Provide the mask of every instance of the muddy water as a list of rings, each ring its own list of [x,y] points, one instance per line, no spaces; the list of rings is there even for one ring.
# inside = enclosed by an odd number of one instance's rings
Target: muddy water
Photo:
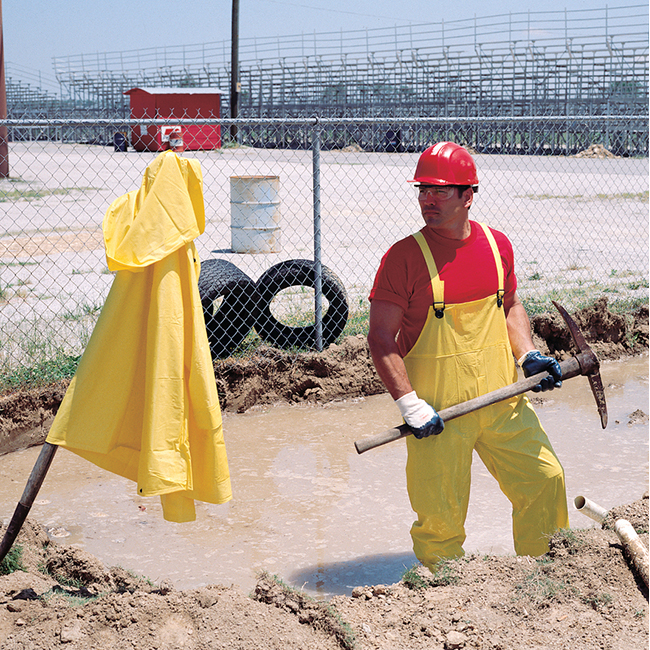
[[[46,525],[53,539],[75,544],[101,559],[107,566],[119,565],[156,581],[169,580],[179,589],[211,583],[236,584],[248,591],[255,583],[255,573],[263,568],[316,595],[348,593],[355,584],[394,583],[415,561],[408,534],[413,517],[407,498],[404,478],[405,446],[402,441],[357,455],[352,442],[400,422],[391,398],[382,396],[315,407],[274,407],[242,415],[226,415],[224,422],[234,494],[233,502],[219,506],[197,503],[197,522],[178,525],[163,521],[158,498],[139,498],[132,483],[106,472],[64,450],[59,450],[30,516]],[[549,394],[536,408],[566,469],[571,526],[585,528],[596,524],[573,509],[574,496],[583,495],[607,509],[639,498],[648,488],[648,418],[631,415],[638,411],[648,414],[648,357],[605,363],[602,372],[608,403],[610,425],[602,431],[586,378],[568,380],[562,390]],[[508,554],[514,552],[510,533],[510,506],[481,462],[475,457],[465,549],[469,552]],[[7,521],[16,505],[39,450],[31,449],[0,457],[0,515]]]

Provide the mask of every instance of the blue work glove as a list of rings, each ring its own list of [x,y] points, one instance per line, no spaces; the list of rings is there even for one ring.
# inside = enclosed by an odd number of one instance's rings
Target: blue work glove
[[[427,402],[419,398],[414,390],[396,400],[395,401],[405,422],[411,429],[416,438],[421,439],[433,435],[438,435],[444,430],[444,423],[434,408],[430,406]]]
[[[533,350],[526,353],[519,361],[525,377],[529,377],[542,372],[548,372],[549,376],[541,380],[541,382],[532,388],[533,392],[538,392],[551,390],[561,387],[562,383],[561,379],[562,373],[559,363],[552,357],[542,355],[538,350]]]

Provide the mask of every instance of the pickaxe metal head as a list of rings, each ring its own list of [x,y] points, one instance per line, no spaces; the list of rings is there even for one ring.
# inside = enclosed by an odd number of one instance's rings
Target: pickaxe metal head
[[[579,353],[576,357],[579,363],[583,375],[587,376],[592,392],[594,396],[601,421],[602,429],[606,428],[608,421],[607,409],[604,390],[599,370],[600,365],[598,359],[587,343],[583,335],[578,326],[565,309],[555,301],[552,301],[554,305],[566,323],[574,343],[578,349]]]

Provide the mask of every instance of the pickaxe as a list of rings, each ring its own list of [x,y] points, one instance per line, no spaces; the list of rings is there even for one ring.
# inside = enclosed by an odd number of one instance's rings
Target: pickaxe
[[[604,391],[599,371],[600,364],[598,359],[587,343],[576,323],[562,306],[553,301],[553,305],[557,308],[567,325],[572,338],[579,351],[576,355],[560,363],[563,381],[579,375],[587,376],[596,402],[603,430],[607,425],[607,410]],[[498,402],[524,393],[530,390],[549,374],[542,372],[515,383],[459,404],[440,410],[439,414],[444,423]],[[405,437],[412,433],[407,424],[402,425],[371,437],[355,442],[356,451],[360,454],[368,450]]]

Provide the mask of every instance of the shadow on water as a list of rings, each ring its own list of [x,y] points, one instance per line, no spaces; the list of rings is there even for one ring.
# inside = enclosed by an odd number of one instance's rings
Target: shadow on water
[[[296,586],[301,586],[308,591],[314,592],[320,596],[328,596],[349,594],[352,588],[365,585],[392,584],[399,582],[403,574],[415,564],[419,564],[413,553],[398,553],[358,557],[352,560],[308,566],[286,577],[287,582]]]

